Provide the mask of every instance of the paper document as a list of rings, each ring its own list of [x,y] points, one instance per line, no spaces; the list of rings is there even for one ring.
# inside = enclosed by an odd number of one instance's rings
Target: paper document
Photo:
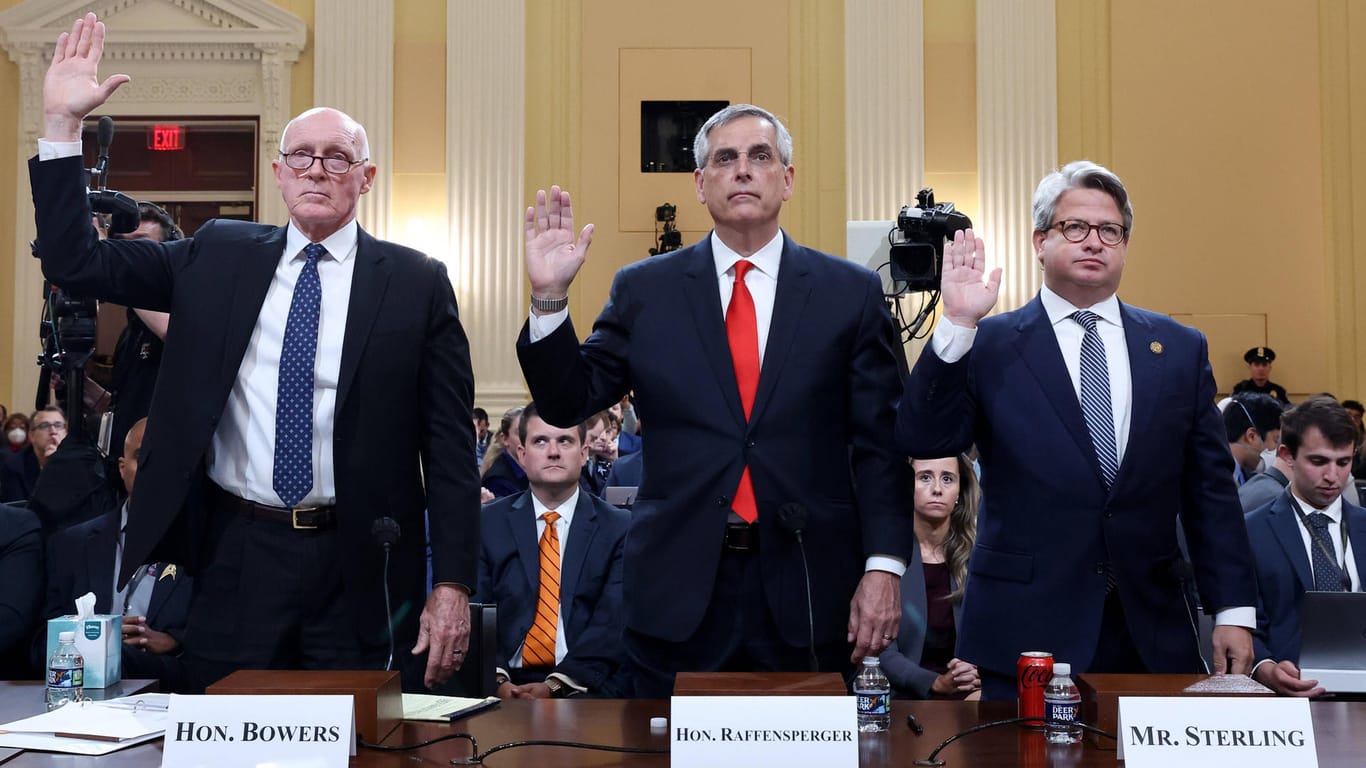
[[[167,722],[169,698],[164,694],[142,694],[103,702],[89,701],[75,702],[46,713],[0,725],[0,746],[75,754],[100,755],[159,737],[164,733]]]
[[[402,697],[404,720],[440,722],[448,722],[453,719],[471,714],[496,705],[500,700],[495,696],[484,698],[473,698],[404,693]]]

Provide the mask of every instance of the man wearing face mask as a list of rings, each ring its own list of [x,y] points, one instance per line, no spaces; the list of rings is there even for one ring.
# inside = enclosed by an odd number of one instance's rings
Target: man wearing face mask
[[[1240,487],[1261,469],[1269,465],[1263,458],[1268,454],[1272,454],[1274,463],[1274,452],[1279,442],[1281,404],[1268,395],[1245,393],[1233,397],[1222,414],[1230,450],[1235,461],[1234,480]]]

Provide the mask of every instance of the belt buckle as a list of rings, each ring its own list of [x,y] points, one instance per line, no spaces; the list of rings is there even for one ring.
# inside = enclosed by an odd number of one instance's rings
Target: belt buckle
[[[315,530],[320,527],[316,524],[304,524],[299,521],[299,512],[311,512],[316,511],[319,507],[309,507],[307,508],[291,508],[290,511],[292,528],[295,530]]]

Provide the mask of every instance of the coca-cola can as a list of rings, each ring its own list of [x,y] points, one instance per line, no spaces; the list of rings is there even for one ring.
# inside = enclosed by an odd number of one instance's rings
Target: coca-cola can
[[[1036,651],[1022,652],[1017,663],[1018,697],[1018,713],[1020,717],[1029,719],[1028,725],[1042,727],[1045,714],[1044,691],[1052,677],[1054,661],[1052,652]]]

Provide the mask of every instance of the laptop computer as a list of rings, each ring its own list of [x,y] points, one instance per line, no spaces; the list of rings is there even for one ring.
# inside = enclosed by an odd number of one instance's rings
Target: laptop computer
[[[638,486],[609,486],[604,489],[603,499],[610,504],[625,509],[629,509],[633,504],[636,498],[638,491]]]
[[[1322,592],[1308,591],[1303,596],[1300,665],[1302,679],[1316,679],[1327,692],[1366,693],[1366,592]]]

